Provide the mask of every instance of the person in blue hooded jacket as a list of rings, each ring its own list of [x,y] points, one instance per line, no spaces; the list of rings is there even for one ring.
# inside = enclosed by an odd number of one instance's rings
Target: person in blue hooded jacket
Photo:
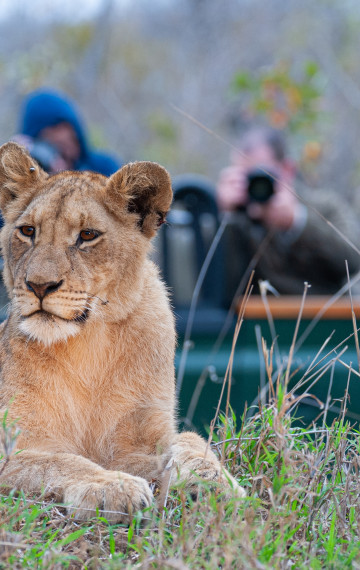
[[[74,103],[64,95],[52,90],[41,89],[30,93],[24,101],[21,111],[19,134],[12,139],[27,147],[30,153],[46,171],[52,173],[64,170],[89,170],[108,176],[114,173],[121,167],[122,163],[106,153],[93,150],[88,142],[84,125]]]

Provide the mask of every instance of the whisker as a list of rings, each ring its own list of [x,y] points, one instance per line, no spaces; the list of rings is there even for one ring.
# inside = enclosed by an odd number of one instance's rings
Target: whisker
[[[96,295],[90,295],[90,298],[98,299],[101,303],[102,305],[106,305],[110,302],[106,299],[107,300],[104,300],[100,297]]]

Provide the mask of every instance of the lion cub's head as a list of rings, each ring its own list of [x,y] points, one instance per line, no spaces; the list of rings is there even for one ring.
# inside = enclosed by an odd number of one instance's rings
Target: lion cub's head
[[[172,198],[170,178],[165,169],[155,163],[143,162],[128,164],[109,178],[90,172],[63,172],[49,177],[22,147],[14,143],[7,143],[0,148],[0,205],[5,222],[0,236],[5,265],[4,278],[12,303],[12,313],[21,332],[31,338],[48,345],[76,335],[91,322],[122,319],[139,303],[144,277],[144,260],[148,250],[150,239],[164,219]]]

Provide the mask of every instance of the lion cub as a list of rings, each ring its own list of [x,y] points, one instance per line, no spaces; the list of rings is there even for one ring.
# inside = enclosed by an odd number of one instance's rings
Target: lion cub
[[[1,476],[1,483],[30,492],[47,491],[70,507],[78,519],[90,518],[98,508],[112,521],[127,520],[127,514],[151,504],[153,497],[148,481],[160,478],[169,460],[173,459],[180,477],[193,487],[198,479],[219,480],[242,496],[244,491],[221,467],[214,454],[206,448],[206,442],[194,433],[176,433],[173,365],[175,344],[174,322],[165,288],[148,256],[150,240],[165,217],[172,199],[171,183],[166,169],[148,161],[128,164],[109,178],[94,173],[62,172],[49,177],[23,148],[12,142],[0,147],[0,205],[5,222],[1,235],[5,282],[11,301],[9,319],[1,326],[0,355],[1,372],[0,403],[2,409],[9,407],[11,418],[17,418],[21,432],[16,443],[18,454],[12,456]]]

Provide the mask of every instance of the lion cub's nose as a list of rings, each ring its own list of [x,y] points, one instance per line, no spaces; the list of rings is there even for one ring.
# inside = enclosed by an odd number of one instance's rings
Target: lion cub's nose
[[[41,300],[47,295],[59,289],[63,282],[63,280],[58,282],[36,283],[29,281],[25,280],[27,288],[31,291]]]

